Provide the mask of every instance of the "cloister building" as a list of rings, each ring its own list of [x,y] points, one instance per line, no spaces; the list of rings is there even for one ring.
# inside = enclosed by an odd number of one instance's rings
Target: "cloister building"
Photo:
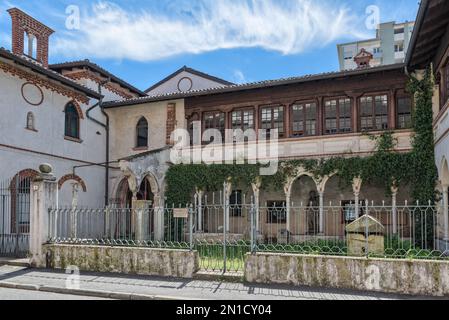
[[[433,61],[437,80],[434,105],[437,163],[440,177],[439,188],[444,206],[440,226],[441,240],[449,240],[448,192],[449,180],[448,93],[449,88],[448,47],[449,7],[446,1],[429,0],[422,2],[406,63],[370,67],[371,54],[363,50],[355,58],[358,69],[237,85],[192,69],[185,67],[143,92],[88,60],[53,64],[48,63],[48,39],[54,31],[17,9],[11,9],[13,37],[12,50],[0,49],[0,109],[9,116],[0,118],[0,157],[1,161],[0,176],[5,179],[15,176],[21,179],[32,177],[41,163],[51,163],[59,181],[61,205],[100,207],[104,205],[132,206],[132,200],[149,200],[156,209],[165,207],[166,172],[173,164],[170,159],[174,144],[172,133],[177,129],[184,129],[192,133],[192,128],[198,124],[202,132],[212,128],[224,135],[228,129],[279,131],[279,160],[345,158],[370,156],[375,152],[376,143],[369,137],[391,132],[395,140],[394,152],[405,153],[412,149],[414,98],[406,90],[409,73],[424,69]],[[264,190],[256,180],[252,185],[226,185],[225,198],[240,202],[253,197],[261,209],[257,218],[263,222],[259,231],[267,237],[277,235],[279,230],[272,230],[273,212],[269,209],[276,203],[285,209],[285,214],[276,224],[276,228],[285,228],[295,234],[309,234],[305,223],[302,229],[295,229],[299,224],[294,222],[291,213],[296,207],[311,204],[319,210],[313,223],[316,233],[336,234],[342,230],[329,229],[344,222],[347,217],[344,213],[327,220],[323,217],[323,207],[329,204],[339,205],[358,216],[367,202],[380,206],[411,202],[409,185],[391,185],[391,195],[387,196],[383,187],[367,183],[356,177],[350,187],[342,188],[336,175],[318,177],[299,166],[280,190]],[[231,234],[245,234],[249,222],[248,212],[231,212]],[[200,203],[212,202],[218,190],[198,190],[191,194]],[[163,214],[155,218],[154,230],[158,238],[163,235],[164,219]],[[401,220],[399,228],[407,228],[408,220]],[[214,223],[206,232],[217,233]],[[201,141],[190,147],[199,149],[203,146]],[[392,229],[392,221],[386,220],[383,224]],[[28,41],[30,50],[25,52],[24,41]],[[207,228],[206,224],[199,223],[197,228]],[[198,220],[211,216],[205,212]]]

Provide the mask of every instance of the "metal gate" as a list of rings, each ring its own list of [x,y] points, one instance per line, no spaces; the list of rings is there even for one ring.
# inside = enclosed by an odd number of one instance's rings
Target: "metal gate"
[[[230,196],[226,197],[226,189],[217,194],[213,193],[211,199],[206,196],[201,198],[195,197],[195,202],[193,211],[191,215],[193,219],[193,248],[199,252],[201,269],[208,272],[231,273],[239,273],[243,272],[244,268],[245,255],[252,250],[255,238],[255,218],[256,208],[253,203],[247,203],[244,194],[239,191],[234,191]]]
[[[12,179],[0,182],[0,257],[12,257],[21,258],[26,257],[29,251],[30,214],[30,194],[31,178],[25,178],[17,177]]]

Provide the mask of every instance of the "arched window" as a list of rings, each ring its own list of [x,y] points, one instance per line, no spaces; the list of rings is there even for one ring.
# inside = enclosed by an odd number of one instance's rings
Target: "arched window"
[[[32,112],[29,112],[27,115],[26,124],[26,128],[30,130],[35,130],[35,126],[34,115]]]
[[[141,148],[148,147],[148,123],[147,121],[143,116],[139,121],[136,128],[136,146],[137,148]]]
[[[80,138],[79,131],[79,115],[76,108],[73,103],[68,103],[65,109],[65,136],[68,137],[78,139]]]

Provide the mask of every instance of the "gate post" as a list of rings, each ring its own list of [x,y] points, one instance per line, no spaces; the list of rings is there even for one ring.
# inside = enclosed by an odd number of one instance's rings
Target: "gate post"
[[[161,194],[159,194],[154,196],[154,240],[157,241],[163,241],[164,239],[164,227],[165,223],[164,221],[165,207],[165,203],[163,198]]]
[[[57,195],[58,189],[55,177],[52,172],[53,170],[51,166],[47,164],[44,164],[39,167],[39,174],[32,182],[30,200],[30,248],[31,260],[30,262],[32,267],[42,268],[46,267],[46,253],[43,249],[43,245],[47,243],[49,234],[49,209],[56,208],[57,202]]]

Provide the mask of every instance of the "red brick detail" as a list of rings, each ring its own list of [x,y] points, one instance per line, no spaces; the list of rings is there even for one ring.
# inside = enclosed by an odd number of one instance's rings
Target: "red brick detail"
[[[24,55],[24,35],[27,33],[36,37],[37,43],[36,60],[41,63],[44,67],[48,67],[49,43],[49,38],[54,31],[40,22],[20,10],[16,8],[13,8],[8,10],[12,20],[12,52],[18,55]]]
[[[176,104],[171,103],[167,105],[167,113],[166,132],[166,144],[169,145],[173,145],[173,141],[171,139],[171,134],[172,134],[176,127]]]
[[[84,117],[82,109],[80,105],[75,101],[70,101],[67,105],[71,103],[72,104],[74,105],[76,109],[80,119],[84,119]]]
[[[81,186],[83,190],[83,192],[87,192],[87,188],[85,183],[83,180],[83,179],[76,175],[70,174],[68,174],[64,176],[58,181],[58,189],[60,190],[64,184],[66,182],[72,180],[78,182]]]
[[[0,70],[10,74],[26,81],[34,84],[39,87],[43,87],[47,89],[55,92],[74,100],[78,101],[83,104],[89,104],[89,98],[85,95],[69,89],[67,87],[57,84],[39,76],[25,71],[19,68],[4,62],[0,61]]]
[[[10,202],[11,214],[11,231],[14,233],[25,233],[29,232],[29,226],[20,226],[19,230],[16,230],[17,208],[17,198],[19,190],[20,183],[26,179],[30,180],[28,185],[26,187],[30,188],[31,184],[31,180],[39,175],[38,171],[31,169],[26,169],[19,172],[15,175],[11,181],[9,186],[10,190],[11,198]],[[26,190],[21,190],[24,191]]]
[[[104,84],[104,79],[103,79],[91,71],[89,70],[81,70],[73,72],[65,73],[63,75],[73,80],[88,79],[92,80],[98,84],[100,84],[110,91],[120,96],[125,99],[130,99],[135,98],[135,96],[129,93],[128,93],[126,89],[121,90],[120,88],[115,86],[110,83],[108,83]]]

